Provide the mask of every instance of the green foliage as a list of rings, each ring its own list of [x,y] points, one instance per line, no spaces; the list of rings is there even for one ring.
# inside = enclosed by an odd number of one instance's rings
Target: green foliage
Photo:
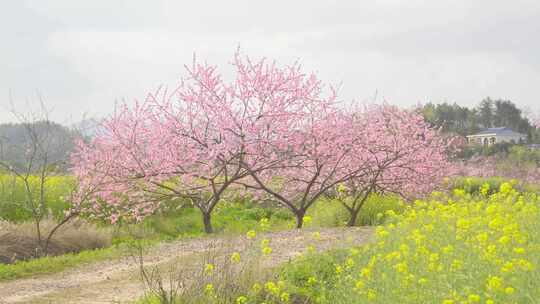
[[[529,192],[532,193],[540,193],[540,186],[531,184],[527,184],[517,180],[513,180],[509,181],[501,177],[480,178],[478,177],[457,177],[449,180],[449,190],[454,191],[452,190],[458,189],[462,190],[469,194],[473,195],[477,195],[481,194],[481,191],[484,187],[489,195],[496,193],[500,187],[504,183],[509,182],[513,185],[514,189],[520,192],[525,193]]]
[[[540,162],[540,150],[533,149],[529,149],[523,146],[512,146],[509,150],[508,160],[518,165],[522,165],[537,166]]]
[[[523,113],[513,102],[506,100],[493,100],[486,97],[476,108],[470,108],[456,104],[442,103],[438,104],[428,103],[421,109],[422,113],[426,120],[435,126],[441,127],[444,132],[458,134],[464,136],[474,133],[484,128],[499,127],[507,127],[517,132],[528,134],[534,140],[536,130]]]
[[[260,230],[260,220],[264,218],[268,219],[268,225],[271,230],[281,230],[289,227],[293,220],[292,214],[282,209],[268,207],[264,208],[251,203],[242,202],[238,203],[225,202],[217,207],[212,216],[213,225],[217,233],[235,234],[244,233],[250,230]],[[185,207],[177,209],[167,209],[145,219],[142,224],[144,228],[153,232],[153,237],[165,239],[174,239],[179,237],[204,235],[204,229],[200,213],[198,209],[191,207]]]
[[[486,147],[482,147],[482,155],[486,156],[503,155],[508,155],[510,151],[510,149],[516,144],[506,142],[502,142],[500,143],[496,143],[492,145],[490,145]]]
[[[327,252],[315,254],[307,254],[296,259],[281,266],[278,272],[278,276],[287,283],[293,294],[298,294],[312,298],[317,298],[324,291],[313,287],[320,286],[321,283],[327,286],[333,286],[336,282],[336,264],[340,264],[344,262],[347,256],[347,250],[332,250]]]
[[[399,197],[391,195],[371,195],[366,201],[359,214],[356,224],[358,226],[371,226],[378,225],[384,222],[388,210],[392,210],[397,213],[401,213],[405,210],[405,205]],[[317,201],[313,207],[309,209],[307,215],[312,217],[313,221],[312,226],[321,227],[332,227],[345,226],[349,218],[349,214],[342,204],[338,200],[325,198]]]
[[[460,106],[455,103],[454,104],[444,103],[439,104],[427,103],[421,110],[424,118],[434,126],[441,127],[444,132],[449,133],[456,133],[464,136],[465,135],[479,131],[478,119],[475,110]]]

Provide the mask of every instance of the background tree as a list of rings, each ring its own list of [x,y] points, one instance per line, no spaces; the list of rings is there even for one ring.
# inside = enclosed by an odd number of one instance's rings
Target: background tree
[[[485,128],[500,127],[506,127],[518,132],[523,133],[528,135],[529,142],[534,142],[537,140],[536,129],[532,123],[521,109],[519,109],[512,101],[499,99],[495,100],[488,97],[481,101],[477,107],[473,108],[446,103],[437,104],[429,103],[422,107],[422,112],[426,120],[434,126],[441,127],[444,133],[458,134],[464,136],[473,134]]]
[[[494,126],[494,111],[493,106],[494,108],[493,101],[489,98],[485,98],[487,99],[482,100],[479,105],[478,108],[478,120],[482,128],[490,128]]]
[[[452,176],[452,166],[449,159],[452,152],[453,138],[445,139],[438,129],[431,128],[419,113],[402,109],[388,105],[372,106],[358,116],[354,126],[355,133],[361,136],[356,140],[360,145],[356,147],[355,152],[366,156],[362,159],[354,162],[364,161],[363,169],[344,182],[337,185],[331,195],[340,201],[350,215],[348,225],[354,226],[360,211],[364,204],[371,194],[395,193],[405,197],[418,196],[429,193],[441,183],[444,177]]]
[[[71,150],[76,131],[65,128],[49,119],[49,112],[44,103],[40,103],[40,109],[26,114],[20,114],[13,109],[12,113],[19,123],[0,126],[0,167],[2,173],[7,174],[14,184],[22,183],[24,191],[24,199],[7,202],[3,202],[2,206],[13,205],[29,213],[34,224],[36,241],[36,256],[47,256],[50,243],[55,233],[64,225],[79,215],[78,211],[74,208],[66,211],[62,214],[51,214],[50,207],[51,202],[46,193],[50,190],[51,179],[56,175],[65,174],[69,161],[68,155]],[[81,187],[77,195],[76,181],[72,180],[66,187],[67,191],[66,195],[63,199],[67,206],[79,200],[85,200],[90,189]],[[48,231],[42,229],[42,221],[49,216],[54,217],[58,222]]]
[[[442,131],[446,133],[452,133],[464,136],[478,131],[479,129],[477,120],[476,110],[465,107],[462,107],[456,104],[443,103],[439,104],[429,103],[423,106],[422,110],[425,120],[433,126],[442,128]]]

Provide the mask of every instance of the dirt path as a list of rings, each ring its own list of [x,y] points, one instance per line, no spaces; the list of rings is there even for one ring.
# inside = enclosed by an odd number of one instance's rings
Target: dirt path
[[[100,262],[83,266],[56,274],[12,281],[0,284],[0,303],[52,303],[56,304],[69,303],[128,303],[143,296],[143,288],[138,276],[137,265],[132,258],[124,258],[119,260]],[[368,241],[372,234],[372,228],[333,228],[319,230],[320,237],[314,235],[314,230],[298,230],[273,233],[258,237],[271,239],[271,245],[273,252],[268,260],[267,266],[273,266],[285,262],[303,252],[307,246],[313,245],[320,251],[355,244],[362,244]],[[207,251],[225,247],[238,249],[245,248],[248,241],[245,236],[229,237],[222,237],[205,238],[164,243],[151,250],[145,257],[145,265],[160,265],[174,263],[176,259],[197,259]]]

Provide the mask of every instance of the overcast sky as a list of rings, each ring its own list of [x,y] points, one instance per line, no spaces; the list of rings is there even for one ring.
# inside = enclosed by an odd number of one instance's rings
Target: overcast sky
[[[39,93],[47,105],[53,109],[53,118],[62,122],[79,120],[84,113],[93,116],[104,116],[113,109],[116,100],[140,98],[161,84],[173,85],[183,74],[183,64],[191,62],[194,51],[201,58],[230,70],[228,63],[239,44],[244,53],[256,57],[266,56],[287,64],[299,59],[308,71],[316,71],[322,80],[341,85],[340,95],[343,100],[371,101],[375,99],[406,106],[429,101],[437,102],[448,101],[473,106],[485,97],[510,99],[521,107],[540,112],[540,0],[476,0],[428,1],[406,0],[360,1],[293,0],[283,1],[226,1],[44,0],[0,0],[0,123],[10,120],[7,110],[11,99],[19,111],[24,111],[26,105],[36,105]]]

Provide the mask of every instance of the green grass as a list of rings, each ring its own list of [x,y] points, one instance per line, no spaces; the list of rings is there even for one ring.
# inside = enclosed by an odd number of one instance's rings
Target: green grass
[[[296,225],[292,213],[283,208],[273,207],[263,207],[251,202],[224,202],[219,204],[212,217],[213,227],[216,233],[225,234],[242,234],[250,230],[278,231],[292,228]],[[181,237],[193,237],[205,235],[200,213],[196,208],[186,207],[177,210],[173,209],[161,212],[145,219],[142,224],[145,230],[150,232],[147,238],[162,239],[175,239]],[[405,206],[398,197],[372,195],[360,212],[357,223],[358,226],[371,225],[378,225],[384,222],[387,210],[392,210],[399,214],[404,211]],[[313,220],[305,226],[314,227],[337,227],[346,225],[348,213],[338,201],[329,199],[321,199],[305,214]],[[268,223],[262,228],[260,223],[262,219],[268,219]]]
[[[38,275],[56,273],[72,267],[88,263],[118,258],[124,254],[124,250],[117,246],[113,246],[108,248],[95,250],[83,251],[79,253],[62,255],[60,256],[39,258],[27,261],[22,261],[12,264],[0,264],[0,281],[4,281],[18,279]]]
[[[385,220],[387,211],[392,210],[396,213],[400,214],[405,210],[405,206],[399,197],[390,195],[372,195],[365,203],[360,212],[356,224],[358,226],[373,226],[382,224]],[[349,218],[349,214],[339,201],[332,199],[322,199],[316,202],[312,208],[308,210],[307,215],[313,218],[313,222],[312,226],[319,227],[334,227],[345,226]]]
[[[123,254],[121,250],[135,238],[149,240],[153,242],[176,239],[201,237],[205,235],[199,210],[191,206],[181,208],[167,208],[144,219],[142,223],[117,226],[113,235],[112,247],[53,257],[48,257],[6,265],[0,264],[0,280],[9,280],[42,274],[56,273],[82,264],[116,258]],[[212,216],[212,221],[215,233],[237,235],[251,230],[260,231],[279,231],[293,228],[295,224],[294,216],[286,209],[275,206],[262,206],[253,201],[239,199],[234,201],[224,201],[218,205]],[[23,202],[25,194],[24,186],[21,180],[3,173],[0,177],[0,218],[16,223],[28,221],[31,217],[30,212],[13,203]],[[337,201],[322,199],[311,208],[307,215],[313,219],[307,226],[312,227],[327,227],[344,226],[348,215],[346,211]],[[373,196],[366,203],[359,216],[358,225],[377,225],[384,221],[386,210],[392,210],[401,213],[403,207],[397,198],[388,196]],[[63,199],[71,189],[72,179],[68,176],[58,176],[48,179],[46,197],[49,210],[53,215],[59,215],[68,205]],[[102,222],[98,225],[107,227],[109,224]],[[36,188],[37,178],[31,181]],[[262,219],[266,219],[265,224],[261,225]]]
[[[248,202],[222,202],[216,209],[212,215],[212,223],[215,233],[224,234],[242,234],[250,230],[254,230],[258,231],[263,229],[273,231],[283,230],[291,227],[294,223],[293,216],[285,210],[278,208],[264,208]],[[200,212],[198,209],[191,207],[186,207],[179,209],[171,209],[160,212],[145,219],[141,224],[148,233],[147,238],[162,239],[175,239],[183,237],[195,237],[205,235]],[[261,227],[260,222],[263,218],[268,219],[268,223],[265,227]]]
[[[20,261],[13,264],[0,264],[0,281],[6,281],[39,275],[57,273],[67,269],[91,263],[107,260],[117,259],[129,255],[131,251],[130,250],[135,243],[142,244],[142,247],[149,248],[157,244],[157,241],[139,240],[129,239],[131,240],[124,240],[122,243],[106,248],[82,251],[78,253],[72,253],[56,256],[44,257],[26,261]]]

